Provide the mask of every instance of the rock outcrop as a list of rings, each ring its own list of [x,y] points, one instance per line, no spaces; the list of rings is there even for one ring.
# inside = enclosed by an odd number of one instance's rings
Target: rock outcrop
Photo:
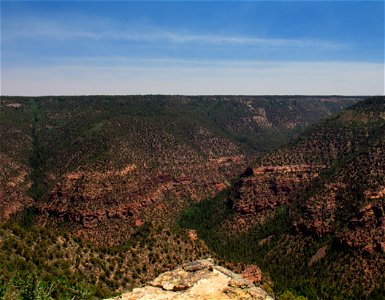
[[[148,300],[172,299],[176,300],[189,299],[248,299],[269,300],[273,300],[265,291],[229,270],[214,264],[211,259],[205,259],[187,263],[172,271],[165,272],[149,283],[144,287],[135,289],[131,292],[125,294],[113,299],[132,300]]]
[[[256,215],[289,203],[293,199],[295,199],[298,195],[309,187],[310,183],[318,178],[319,172],[325,166],[293,165],[284,165],[280,166],[262,166],[253,169],[248,167],[239,180],[235,183],[228,196],[227,203],[234,211],[240,215]]]

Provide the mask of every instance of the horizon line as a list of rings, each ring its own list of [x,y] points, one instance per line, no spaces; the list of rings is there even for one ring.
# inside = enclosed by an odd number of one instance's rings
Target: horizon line
[[[133,96],[170,96],[174,97],[176,96],[193,97],[212,96],[210,97],[221,96],[229,96],[233,97],[237,96],[242,97],[272,97],[277,96],[300,97],[385,97],[385,94],[358,95],[360,94],[170,94],[154,93],[152,94],[66,94],[48,95],[50,94],[44,95],[0,95],[0,97],[61,97],[89,97],[112,96],[116,97]]]

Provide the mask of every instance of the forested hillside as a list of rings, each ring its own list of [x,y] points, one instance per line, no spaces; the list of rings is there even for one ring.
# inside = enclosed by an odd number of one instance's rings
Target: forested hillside
[[[277,97],[223,97],[143,96],[87,96],[81,97],[49,97],[33,98],[1,97],[2,166],[10,165],[3,174],[1,187],[2,217],[7,217],[35,201],[35,208],[40,212],[39,223],[55,226],[62,221],[73,231],[91,240],[112,243],[123,240],[131,234],[131,229],[148,220],[148,216],[161,220],[174,219],[176,212],[188,203],[212,196],[229,185],[229,180],[262,154],[281,145],[313,123],[355,102],[357,98]],[[107,233],[100,235],[101,229]]]
[[[199,203],[185,210],[180,221],[184,228],[195,228],[213,251],[230,260],[256,264],[271,275],[277,293],[289,290],[312,299],[331,299],[336,298],[351,299],[382,299],[385,294],[385,247],[385,205],[385,97],[369,98],[328,119],[310,127],[304,134],[278,150],[261,158],[255,167],[247,169],[233,184],[231,188],[212,200]]]
[[[0,104],[0,217],[3,224],[0,243],[0,262],[3,270],[1,290],[9,300],[22,293],[50,293],[55,298],[74,297],[80,299],[86,294],[100,297],[136,286],[184,261],[216,254],[207,248],[204,242],[196,240],[196,233],[178,229],[176,222],[181,210],[229,188],[232,180],[248,166],[253,165],[263,156],[296,137],[311,125],[357,102],[359,97],[292,97],[203,96],[199,97],[171,96],[84,96],[76,97],[1,97]],[[24,284],[32,288],[23,291]]]

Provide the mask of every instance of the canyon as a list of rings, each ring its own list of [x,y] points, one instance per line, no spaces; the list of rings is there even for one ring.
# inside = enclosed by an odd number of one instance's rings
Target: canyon
[[[71,282],[76,279],[84,289],[100,298],[138,287],[162,273],[194,260],[212,256],[222,265],[249,278],[259,278],[257,282],[278,296],[289,293],[309,297],[370,297],[383,292],[384,246],[384,147],[385,98],[280,96],[261,97],[235,96],[153,96],[14,97],[0,97],[1,148],[0,214],[5,242],[18,245],[15,252],[1,251],[2,263],[7,270],[3,282],[11,282],[20,260],[31,263],[29,267],[40,278],[49,278],[54,270]],[[31,234],[49,248],[58,247],[65,252],[61,258],[48,258],[42,261],[26,257]],[[30,257],[52,255],[50,250],[34,246]],[[83,243],[88,244],[84,259],[73,250],[82,248]],[[327,278],[323,287],[314,282],[314,278]],[[78,279],[91,273],[95,275],[87,282]],[[103,267],[98,266],[100,257],[110,261]],[[371,274],[367,279],[359,281],[360,273]],[[345,268],[353,265],[357,273]]]

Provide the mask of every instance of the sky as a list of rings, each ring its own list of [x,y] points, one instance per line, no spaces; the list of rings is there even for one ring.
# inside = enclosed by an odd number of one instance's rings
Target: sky
[[[164,94],[207,95],[211,94],[260,95],[384,95],[384,1],[273,1],[52,1],[1,1],[1,95],[39,96],[43,95]]]

